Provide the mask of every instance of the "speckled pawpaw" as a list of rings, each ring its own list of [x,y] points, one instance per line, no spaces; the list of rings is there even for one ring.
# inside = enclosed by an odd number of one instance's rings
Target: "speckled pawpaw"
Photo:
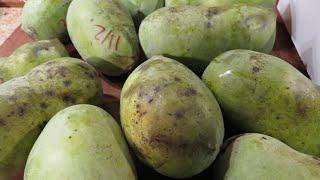
[[[55,180],[70,179],[77,180],[81,179],[90,180],[133,180],[137,179],[132,159],[122,131],[117,122],[105,111],[97,107],[90,105],[76,105],[65,109],[56,114],[49,122],[44,129],[34,145],[28,159],[24,175],[24,180]],[[52,161],[52,157],[56,154],[59,154],[59,161]]]
[[[124,85],[121,95],[121,101],[120,110],[122,127],[129,143],[139,158],[160,173],[167,176],[177,178],[183,178],[192,176],[199,173],[208,167],[214,160],[220,148],[224,135],[224,126],[221,112],[218,104],[211,92],[199,78],[190,70],[180,63],[174,60],[160,56],[155,56],[138,67],[134,71],[128,78]]]
[[[25,3],[22,14],[21,26],[24,31],[28,34],[35,39],[40,40],[46,40],[55,38],[59,38],[61,40],[66,40],[68,36],[66,25],[66,16],[69,5],[72,0],[29,0]]]
[[[70,58],[63,58],[50,61],[35,68],[25,75],[8,81],[0,85],[0,167],[0,179],[9,179],[22,172],[28,155],[31,148],[37,137],[48,120],[57,112],[71,105],[86,103],[99,105],[102,98],[102,89],[100,80],[94,68],[88,64],[78,59]]]
[[[28,43],[22,46],[17,49],[8,57],[0,62],[0,83],[11,79],[17,77],[25,75],[28,72],[35,67],[45,62],[58,58],[63,57],[67,57],[68,53],[63,45],[57,40],[43,40],[35,42]]]
[[[157,10],[144,19],[140,26],[139,34],[141,45],[145,53],[149,58],[155,55],[163,55],[178,60],[197,72],[202,72],[212,59],[225,51],[235,49],[249,49],[269,53],[274,45],[276,29],[276,16],[274,12],[269,9],[260,7],[244,5],[236,5],[234,6],[213,7],[195,6],[188,6],[168,7]]]
[[[273,56],[257,52],[246,50],[233,50],[224,53],[214,59],[204,72],[202,79],[212,91],[216,97],[224,112],[225,118],[231,125],[233,129],[242,132],[252,132],[265,134],[276,138],[282,141],[298,151],[313,155],[320,156],[320,136],[319,132],[320,126],[320,113],[319,109],[320,105],[320,93],[316,86],[306,77],[296,69],[285,61]]]

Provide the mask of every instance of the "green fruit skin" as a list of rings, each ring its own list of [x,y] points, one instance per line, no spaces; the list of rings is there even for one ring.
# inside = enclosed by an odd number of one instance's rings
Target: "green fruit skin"
[[[296,151],[280,141],[272,137],[260,134],[251,133],[253,134],[245,134],[228,140],[225,146],[226,146],[221,152],[214,164],[213,169],[214,179],[219,180],[240,180],[238,179],[255,180],[259,179],[264,180],[278,179],[276,180],[316,180],[320,179],[320,171],[319,166],[320,162],[319,158],[304,154]]]
[[[88,64],[80,60],[72,58],[62,58],[50,61],[35,68],[25,75],[8,81],[0,85],[0,167],[0,179],[9,179],[17,174],[23,169],[29,153],[34,142],[41,131],[43,126],[55,113],[69,106],[76,104],[88,103],[90,104],[99,105],[102,98],[102,91],[101,82],[94,68]]]
[[[21,22],[22,24],[22,29],[33,38],[39,40],[44,40],[56,38],[63,40],[67,39],[68,35],[66,25],[66,16],[69,5],[72,0],[28,0],[25,4],[23,9]]]
[[[137,34],[135,30],[134,24],[129,12],[117,1],[109,0],[102,1],[98,0],[73,0],[68,11],[67,18],[68,32],[73,43],[80,54],[87,62],[91,64],[104,73],[111,76],[118,76],[128,71],[133,68],[137,61],[139,56],[139,46]]]
[[[274,8],[276,4],[276,0],[166,0],[165,5],[168,6],[173,6],[192,5],[200,5],[212,7],[217,6],[231,5],[238,4],[244,4],[257,5],[269,8]]]
[[[319,132],[320,128],[320,112],[317,107],[320,107],[320,93],[310,80],[288,63],[278,58],[266,54],[245,50],[233,50],[225,53],[214,59],[204,72],[202,79],[212,91],[216,97],[223,111],[226,119],[231,125],[233,129],[243,132],[253,132],[267,134],[280,140],[297,150],[308,154],[320,156],[320,136]]]
[[[67,57],[68,53],[63,45],[59,40],[55,39],[56,40],[43,40],[35,42],[28,43],[22,46],[17,49],[8,57],[4,60],[0,62],[0,81],[7,81],[13,78],[25,75],[28,72],[35,67],[50,60],[63,57]]]
[[[252,6],[244,5],[240,6],[219,7],[190,6],[168,7],[162,8],[149,15],[141,24],[139,31],[139,35],[142,48],[148,57],[155,55],[162,55],[176,59],[183,63],[193,70],[202,72],[214,57],[228,50],[243,48],[269,53],[273,46],[275,38],[276,22],[276,15],[268,9]]]
[[[147,164],[163,175],[175,178],[183,178],[192,176],[199,173],[209,166],[215,158],[223,141],[224,133],[224,127],[222,115],[218,104],[215,98],[210,91],[205,85],[195,74],[180,63],[174,60],[160,56],[155,56],[135,69],[126,81],[122,90],[120,105],[121,124],[129,143],[139,158]]]
[[[157,9],[163,7],[164,5],[164,0],[120,0],[120,1],[125,8],[129,10],[131,15],[134,17],[142,15],[144,17],[148,15]]]
[[[54,180],[63,179],[86,180],[133,180],[137,179],[132,159],[125,139],[120,127],[110,114],[99,108],[91,105],[75,105],[58,112],[49,122],[44,129],[31,150],[26,166],[24,176],[24,180]]]

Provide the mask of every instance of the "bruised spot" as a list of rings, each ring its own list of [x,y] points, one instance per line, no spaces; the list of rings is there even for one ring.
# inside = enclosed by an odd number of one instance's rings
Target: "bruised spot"
[[[217,8],[216,7],[213,7],[209,8],[206,16],[208,17],[206,18],[210,18],[219,14],[219,12]]]
[[[265,137],[261,137],[261,139],[266,140],[268,139]]]
[[[186,149],[188,146],[188,142],[183,140],[177,141],[173,141],[166,137],[167,136],[161,135],[154,135],[147,139],[147,142],[150,144],[157,144],[161,146],[163,146],[174,149]]]
[[[3,78],[1,76],[0,78],[0,84],[4,82],[5,82]]]
[[[49,106],[45,103],[43,102],[41,104],[40,102],[40,107],[41,109],[45,109]]]
[[[256,53],[252,53],[250,56],[250,60],[261,60],[262,58],[262,54]]]
[[[55,94],[56,93],[52,90],[47,90],[46,92],[45,90],[45,95],[51,97],[53,97]]]
[[[160,86],[157,86],[153,89],[155,93],[161,92],[159,91],[161,90]]]
[[[313,159],[319,161],[320,161],[320,158],[315,156],[312,156]]]
[[[173,116],[176,120],[180,120],[184,118],[185,116],[186,111],[184,110],[181,110],[177,111],[173,113],[168,113],[169,116]]]
[[[175,7],[170,7],[169,10],[171,13],[176,13],[180,11]]]
[[[256,66],[255,65],[252,69],[252,71],[254,74],[260,72],[261,70],[261,68]]]
[[[153,102],[154,98],[152,97],[151,96],[148,100],[148,103],[151,104]]]
[[[174,77],[174,81],[180,82],[182,80],[180,78],[176,77]]]
[[[63,83],[65,87],[69,87],[72,83],[70,80],[66,80],[64,81],[63,82]]]
[[[66,94],[62,96],[62,99],[65,103],[70,104],[75,104],[76,100],[73,96],[69,94]]]
[[[26,104],[22,104],[24,105],[20,105],[18,108],[18,109],[17,113],[19,117],[20,115],[20,117],[25,115],[25,114],[27,110],[27,105]]]
[[[67,68],[63,66],[58,67],[58,70],[57,71],[60,76],[65,77],[66,77],[66,74]]]
[[[50,66],[57,63],[56,62],[56,61],[52,60],[54,61],[50,61],[45,64]]]
[[[72,136],[70,136],[67,138],[72,139]]]
[[[4,126],[8,124],[7,123],[4,119],[0,119],[0,126]]]
[[[205,21],[205,25],[207,28],[211,28],[212,27],[212,23],[210,21],[207,21],[206,23]]]
[[[191,88],[187,88],[185,89],[179,93],[180,96],[184,96],[188,97],[193,96],[197,94],[197,91],[195,89]]]
[[[306,111],[307,113],[307,108],[309,108],[305,105],[306,104],[300,101],[298,101],[296,105],[296,109],[299,115],[305,115]]]
[[[9,102],[15,102],[17,99],[17,97],[13,95],[14,96],[9,96],[8,99]]]

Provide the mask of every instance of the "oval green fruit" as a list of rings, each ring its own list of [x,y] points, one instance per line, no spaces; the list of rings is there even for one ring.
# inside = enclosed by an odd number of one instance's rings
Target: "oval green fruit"
[[[160,56],[155,56],[141,65],[130,75],[125,83],[121,94],[120,111],[122,127],[129,143],[139,158],[160,173],[167,176],[175,178],[183,178],[192,176],[199,173],[209,166],[215,158],[218,152],[224,136],[224,127],[222,115],[218,104],[215,98],[210,91],[200,79],[190,70],[180,63],[174,60]]]
[[[22,46],[17,49],[8,57],[2,61],[0,61],[0,83],[11,79],[17,77],[25,75],[28,72],[35,67],[45,62],[58,58],[63,57],[67,57],[68,53],[63,45],[59,40],[55,39],[56,40],[44,40],[28,43]]]
[[[276,0],[166,0],[166,6],[173,6],[192,5],[200,5],[212,7],[217,6],[221,6],[239,4],[246,4],[263,6],[269,8],[274,8],[276,4]]]
[[[126,141],[118,124],[107,112],[97,107],[90,105],[76,105],[65,109],[56,114],[49,122],[44,129],[34,145],[29,155],[24,175],[24,180],[56,180],[60,179],[79,180],[133,180],[137,179],[133,163]]]
[[[285,180],[316,180],[320,179],[320,170],[319,166],[320,162],[319,158],[304,154],[296,151],[280,141],[272,137],[260,134],[245,134],[230,139],[225,143],[224,147],[221,151],[221,153],[216,160],[213,167],[214,180],[237,180],[241,179],[252,180],[268,180],[272,179]]]
[[[102,98],[102,91],[101,82],[94,68],[88,64],[80,60],[72,58],[62,58],[50,61],[35,68],[25,75],[8,81],[0,85],[0,167],[0,179],[12,179],[12,177],[23,171],[26,160],[32,146],[43,127],[50,118],[57,112],[71,105],[85,103],[99,105]]]
[[[139,57],[139,46],[137,34],[130,13],[118,1],[108,0],[103,1],[99,0],[73,0],[68,11],[67,18],[68,32],[73,43],[83,59],[85,60],[107,75],[115,76],[123,74],[133,68]]]
[[[228,50],[237,49],[249,49],[269,53],[273,46],[275,38],[276,22],[276,17],[274,13],[268,9],[259,7],[242,5],[243,6],[214,7],[192,6],[188,6],[168,7],[157,10],[146,18],[141,24],[139,31],[139,35],[142,48],[148,57],[155,55],[162,55],[176,59],[183,63],[192,69],[201,73],[214,57]]]
[[[28,34],[35,39],[39,40],[43,40],[57,38],[61,40],[67,39],[68,35],[66,25],[66,16],[69,5],[72,0],[29,0],[25,3],[22,14],[21,26],[24,31]]]
[[[320,156],[320,136],[319,132],[320,126],[320,112],[317,107],[320,107],[320,94],[317,88],[313,85],[311,81],[292,66],[286,62],[278,58],[266,54],[245,50],[232,50],[221,55],[214,59],[204,72],[202,79],[212,91],[216,97],[224,112],[225,117],[231,125],[233,129],[243,132],[253,132],[267,134],[280,140],[297,150],[308,154]]]

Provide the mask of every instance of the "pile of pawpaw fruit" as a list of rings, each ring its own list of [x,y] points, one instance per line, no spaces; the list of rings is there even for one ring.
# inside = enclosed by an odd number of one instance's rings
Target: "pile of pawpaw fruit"
[[[128,180],[145,179],[258,180],[319,180],[320,174],[320,94],[318,88],[305,76],[285,61],[269,54],[274,46],[276,30],[275,0],[28,0],[24,7],[22,17],[22,29],[35,40],[16,49],[10,56],[0,58],[0,180]],[[120,120],[108,114],[108,108],[102,108],[103,92],[100,75],[111,77],[126,77],[121,93],[120,104]],[[70,57],[62,42],[71,41],[82,59]]]

